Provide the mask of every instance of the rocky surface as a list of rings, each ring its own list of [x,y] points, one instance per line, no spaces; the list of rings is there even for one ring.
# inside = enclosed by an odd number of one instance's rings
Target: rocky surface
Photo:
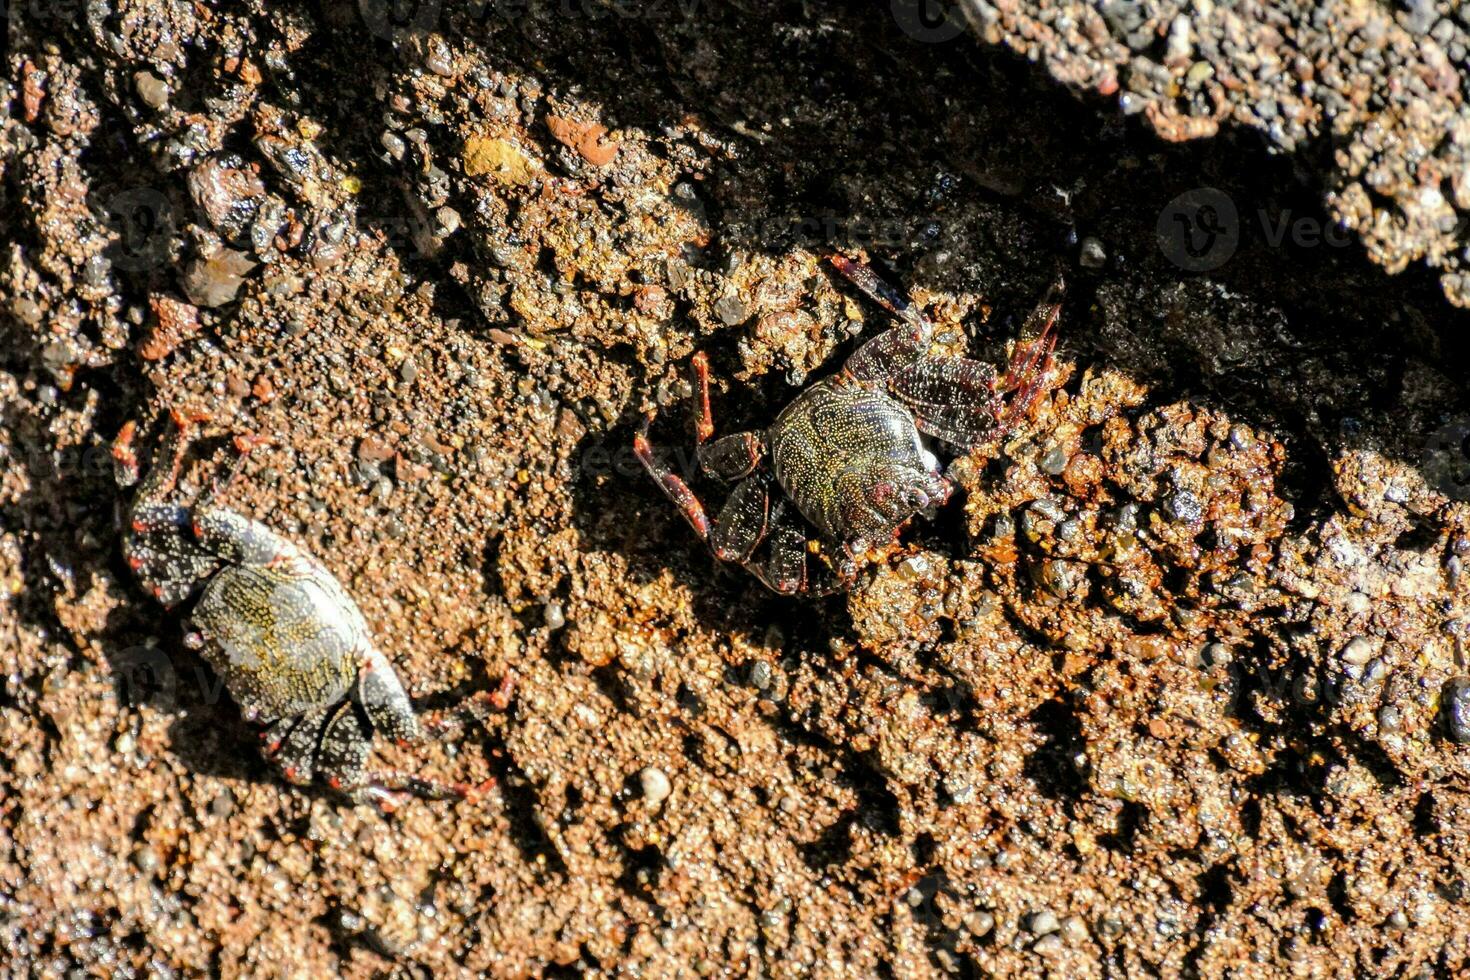
[[[1364,259],[1319,207],[1309,118],[1271,153],[1234,125],[1181,145],[1156,139],[1160,119],[1190,116],[1192,94],[1136,120],[1002,52],[965,41],[929,44],[883,4],[423,5],[207,6],[146,0],[15,17],[0,122],[0,413],[0,759],[0,939],[19,972],[372,974],[1069,975],[1452,975],[1470,960],[1470,887],[1464,876],[1470,776],[1470,488],[1461,314],[1422,264],[1392,276]],[[644,410],[661,406],[660,445],[686,447],[687,356],[710,352],[721,429],[756,425],[888,320],[822,264],[829,250],[868,255],[937,319],[941,346],[1000,361],[1023,313],[1060,269],[1069,281],[1060,353],[1034,415],[991,454],[952,461],[962,494],[869,563],[851,595],[783,600],[710,557],[633,460],[629,440]],[[441,708],[516,676],[510,709],[448,743],[378,749],[383,762],[498,786],[482,800],[410,803],[391,816],[283,783],[259,757],[252,728],[120,561],[108,446],[124,422],[183,405],[264,437],[226,501],[313,550],[349,588],[418,703]],[[992,40],[1025,37],[1064,80],[1148,95],[1119,70],[1136,31],[1170,74],[1174,9],[1089,33],[1092,54],[1029,28],[1049,16],[993,7]],[[1224,63],[1259,44],[1190,42],[1215,72],[1200,96],[1223,120]],[[1330,29],[1383,18],[1380,51],[1400,52],[1406,15],[1360,4]],[[186,489],[206,486],[223,461],[206,446],[186,474]],[[1225,200],[1240,218],[1238,235],[1199,217]],[[1357,99],[1347,71],[1312,90]],[[1366,172],[1344,164],[1335,210]],[[1252,20],[1219,7],[1193,26]],[[1286,6],[1256,9],[1260,22],[1290,23]]]
[[[1212,137],[1224,126],[1252,131],[1273,150],[1292,155],[1300,171],[1319,189],[1327,211],[1343,234],[1349,233],[1391,274],[1419,261],[1437,272],[1445,296],[1458,306],[1470,306],[1470,245],[1465,234],[1470,208],[1470,9],[1454,2],[1257,2],[1237,3],[1107,0],[1097,5],[1069,1],[1028,4],[959,0],[956,6],[931,10],[908,0],[898,0],[899,19],[915,37],[939,41],[953,37],[966,16],[982,37],[1043,63],[1055,79],[1115,99],[1122,112],[1142,115],[1163,140],[1180,141]]]

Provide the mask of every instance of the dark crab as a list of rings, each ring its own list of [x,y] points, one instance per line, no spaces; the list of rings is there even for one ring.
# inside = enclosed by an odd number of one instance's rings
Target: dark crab
[[[701,351],[694,356],[697,459],[705,474],[737,483],[713,522],[686,482],[654,455],[647,435],[655,414],[650,412],[633,444],[640,461],[719,559],[740,564],[778,593],[826,593],[850,587],[856,575],[855,557],[891,538],[911,516],[946,501],[953,489],[921,435],[967,450],[993,443],[1030,410],[1050,363],[1062,284],[1059,279],[1028,318],[1005,375],[999,376],[989,364],[965,358],[930,354],[933,324],[921,311],[881,281],[871,269],[840,256],[831,257],[835,268],[902,322],[862,345],[837,373],[798,393],[769,428],[713,438],[707,359]],[[825,543],[838,546],[827,561],[811,562],[803,519],[816,528]],[[755,557],[763,542],[769,543],[762,557]]]
[[[123,556],[142,586],[168,609],[193,599],[185,641],[211,664],[250,721],[262,723],[265,752],[289,782],[305,785],[320,776],[329,786],[389,811],[409,793],[434,798],[466,796],[472,787],[440,783],[414,774],[366,772],[375,729],[403,743],[453,729],[460,720],[448,714],[421,721],[392,667],[375,644],[358,606],[320,561],[264,525],[213,503],[235,474],[251,442],[237,438],[238,455],[229,477],[190,507],[166,499],[175,489],[194,425],[204,420],[175,412],[161,448],[124,515]],[[136,426],[126,423],[113,447],[118,483],[126,487],[138,483],[140,468],[132,447]],[[469,703],[471,715],[488,706],[504,708],[509,696],[509,676],[498,692]]]

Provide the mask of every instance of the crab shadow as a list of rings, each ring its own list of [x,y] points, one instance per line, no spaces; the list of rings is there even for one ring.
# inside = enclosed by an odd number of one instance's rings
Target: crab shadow
[[[118,645],[103,651],[111,672],[118,704],[124,710],[136,710],[144,706],[169,718],[168,738],[169,750],[192,773],[253,783],[268,783],[277,778],[260,755],[257,731],[245,721],[218,676],[203,659],[184,648],[175,638],[182,635],[182,617],[174,613],[162,614],[162,621],[142,622],[140,610],[129,608],[117,610],[109,619],[108,634],[118,638]]]

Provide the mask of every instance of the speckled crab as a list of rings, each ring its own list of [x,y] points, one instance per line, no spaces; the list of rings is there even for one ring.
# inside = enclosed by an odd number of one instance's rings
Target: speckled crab
[[[900,323],[862,345],[838,372],[799,392],[769,428],[713,438],[707,359],[701,351],[694,356],[697,459],[703,472],[736,485],[713,522],[687,483],[654,454],[647,433],[656,413],[649,413],[634,441],[634,453],[718,559],[742,565],[777,593],[828,593],[849,588],[856,577],[856,557],[894,536],[912,516],[947,501],[954,487],[924,443],[923,435],[966,450],[992,443],[1031,409],[1051,362],[1062,286],[1059,279],[1029,316],[1004,377],[987,364],[966,358],[930,354],[933,322],[868,268],[841,256],[831,256],[833,266],[869,297],[898,318]],[[803,517],[828,544],[839,546],[826,561],[811,562]]]
[[[316,558],[265,526],[213,502],[237,473],[253,441],[237,436],[238,454],[229,475],[191,507],[165,499],[175,490],[192,432],[203,418],[174,412],[158,455],[124,514],[123,549],[125,560],[143,587],[168,609],[194,599],[184,643],[202,654],[220,676],[248,720],[261,723],[265,753],[292,784],[307,784],[317,777],[354,798],[390,811],[411,794],[434,798],[462,797],[486,787],[442,783],[413,774],[365,771],[376,729],[403,743],[456,729],[462,719],[449,714],[420,720],[387,658],[374,644],[362,613],[340,583]],[[139,483],[140,467],[133,449],[136,425],[128,422],[113,445],[116,479],[124,488]],[[507,706],[510,676],[497,692],[467,702],[468,714]]]

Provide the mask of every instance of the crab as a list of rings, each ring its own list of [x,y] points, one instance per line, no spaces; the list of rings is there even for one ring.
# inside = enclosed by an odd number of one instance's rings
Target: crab
[[[634,440],[634,454],[717,558],[743,566],[773,592],[826,594],[851,588],[857,577],[857,558],[894,537],[913,516],[945,503],[954,489],[923,436],[969,452],[993,443],[1030,411],[1050,367],[1063,284],[1058,278],[1027,319],[1004,376],[980,360],[931,354],[932,321],[866,266],[836,254],[829,262],[861,291],[897,318],[900,323],[863,344],[836,373],[799,392],[768,428],[714,438],[707,355],[694,354],[696,458],[701,472],[734,485],[713,521],[686,481],[654,452],[648,436],[657,412],[648,412]],[[820,538],[809,546],[806,525],[816,528]],[[814,551],[825,559],[808,561]]]
[[[374,643],[363,614],[345,589],[317,558],[265,526],[214,502],[240,471],[240,463],[257,441],[236,437],[237,456],[228,476],[190,506],[170,501],[196,425],[206,419],[174,411],[153,465],[138,486],[141,468],[133,447],[136,423],[125,423],[112,447],[116,480],[123,488],[139,486],[123,516],[122,549],[125,560],[141,586],[169,610],[191,601],[184,641],[213,667],[249,722],[262,724],[263,751],[289,783],[306,786],[318,778],[354,799],[390,812],[408,797],[462,798],[489,787],[443,783],[411,773],[366,771],[375,730],[403,744],[451,731],[463,720],[455,712],[420,719],[387,658]],[[508,674],[497,692],[469,701],[469,715],[508,706],[511,678]]]

